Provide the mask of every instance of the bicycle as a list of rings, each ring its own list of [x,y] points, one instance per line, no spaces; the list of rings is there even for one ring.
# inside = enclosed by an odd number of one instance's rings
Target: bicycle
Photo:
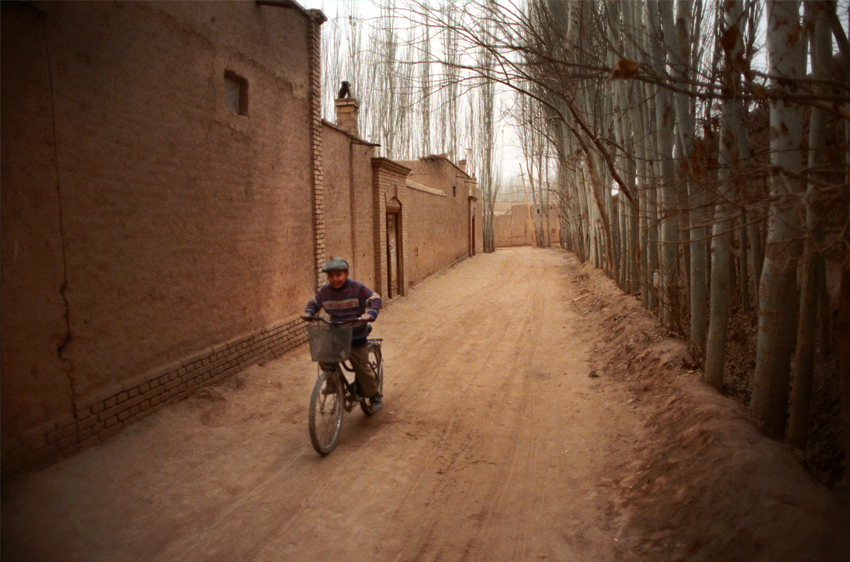
[[[371,417],[374,413],[366,397],[362,396],[357,380],[349,381],[343,370],[352,374],[354,370],[347,362],[350,354],[353,325],[365,322],[359,319],[346,322],[334,322],[321,317],[310,318],[307,328],[312,360],[318,363],[318,375],[310,399],[308,423],[311,442],[315,450],[322,455],[327,455],[334,449],[338,441],[344,411],[350,412],[358,402],[364,414]],[[383,384],[383,370],[380,338],[368,338],[367,342],[369,366],[375,376],[378,392],[382,394]]]

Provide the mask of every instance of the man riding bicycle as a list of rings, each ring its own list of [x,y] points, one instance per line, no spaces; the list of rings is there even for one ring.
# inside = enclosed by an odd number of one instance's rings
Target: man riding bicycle
[[[331,258],[321,270],[326,274],[328,281],[308,303],[302,315],[303,319],[312,319],[323,307],[334,321],[348,321],[359,319],[368,322],[374,321],[378,316],[381,306],[381,297],[362,283],[348,278],[349,264],[343,258]],[[362,396],[369,398],[372,411],[376,412],[382,408],[382,397],[378,390],[374,374],[368,364],[367,337],[371,328],[368,324],[360,324],[353,328],[350,358]]]

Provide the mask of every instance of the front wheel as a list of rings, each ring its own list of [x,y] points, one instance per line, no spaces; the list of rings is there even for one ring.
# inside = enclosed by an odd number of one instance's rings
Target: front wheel
[[[378,393],[382,395],[383,387],[383,370],[381,348],[377,345],[373,344],[369,344],[368,353],[368,363],[370,368],[375,376]],[[362,410],[366,416],[370,416],[374,414],[366,398],[361,398],[360,404]]]
[[[311,441],[315,450],[322,455],[328,455],[335,447],[338,440],[342,423],[344,404],[344,390],[337,372],[331,371],[322,371],[317,378],[310,400],[308,424]]]

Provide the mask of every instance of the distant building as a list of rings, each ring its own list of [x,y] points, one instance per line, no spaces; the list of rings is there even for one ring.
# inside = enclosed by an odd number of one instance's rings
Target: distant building
[[[519,202],[496,202],[495,207],[494,219],[495,243],[496,248],[529,245],[556,246],[561,245],[561,228],[559,215],[556,207],[552,206],[547,207]],[[538,244],[535,233],[535,223],[539,224],[542,244]]]
[[[458,261],[483,251],[483,207],[476,179],[466,173],[466,161],[455,164],[444,155],[430,155],[415,161],[399,162],[412,170],[406,179],[404,201],[408,206],[407,238],[408,242],[406,267],[408,283],[414,284]]]

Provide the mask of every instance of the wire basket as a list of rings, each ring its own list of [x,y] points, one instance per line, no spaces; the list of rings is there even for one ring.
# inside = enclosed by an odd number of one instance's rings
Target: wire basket
[[[309,341],[312,360],[325,363],[335,363],[347,360],[350,355],[353,329],[351,325],[343,326],[314,322],[307,325],[307,333]]]

